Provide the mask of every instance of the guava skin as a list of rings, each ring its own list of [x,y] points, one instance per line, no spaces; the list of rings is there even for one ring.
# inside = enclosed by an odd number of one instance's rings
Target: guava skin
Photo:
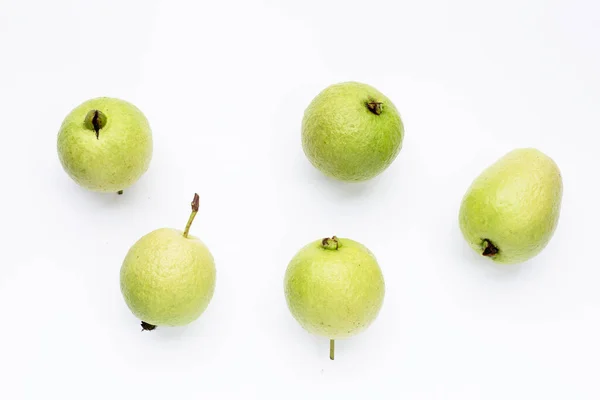
[[[338,249],[324,247],[322,239],[306,245],[293,257],[286,270],[284,281],[285,296],[290,312],[303,328],[311,333],[331,339],[340,339],[355,335],[365,330],[376,318],[382,306],[385,292],[385,285],[382,272],[373,254],[362,244],[346,238],[336,238],[338,242]]]
[[[547,246],[557,227],[561,208],[563,186],[560,170],[552,159],[537,149],[524,148],[511,151],[486,169],[475,179],[463,198],[459,213],[459,221],[461,232],[472,249],[499,264],[515,264],[524,262],[536,256]]]
[[[366,84],[355,82],[345,82],[329,86],[314,98],[305,111],[302,123],[302,146],[305,154],[312,165],[329,177],[348,182],[357,182],[369,180],[380,174],[391,165],[401,150],[404,134],[404,125],[398,112],[392,101],[376,89]]]
[[[116,98],[101,97],[86,101],[71,111],[63,121],[58,134],[57,145],[58,154],[62,167],[77,184],[89,190],[97,192],[119,192],[131,186],[148,170],[153,152],[152,132],[146,117],[137,107],[130,103]],[[93,110],[97,110],[103,115],[105,124],[97,131],[86,119]]]
[[[157,326],[181,326],[186,325],[197,319],[207,308],[214,293],[216,281],[216,271],[213,256],[205,245],[198,239],[192,236],[184,237],[182,231],[168,228],[161,228],[147,234],[137,241],[129,250],[123,262],[120,273],[120,284],[122,293],[126,303],[134,315],[145,323]]]

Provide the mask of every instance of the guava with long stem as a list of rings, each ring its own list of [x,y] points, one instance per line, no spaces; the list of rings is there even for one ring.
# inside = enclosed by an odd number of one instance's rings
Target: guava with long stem
[[[139,239],[129,250],[123,262],[120,273],[120,284],[122,293],[126,303],[134,315],[142,321],[142,329],[151,331],[157,326],[180,326],[188,324],[195,320],[206,310],[214,293],[216,281],[216,270],[213,257],[206,245],[196,237],[189,235],[190,228],[199,208],[199,197],[195,193],[192,205],[192,211],[184,231],[168,228],[162,228],[151,232]]]

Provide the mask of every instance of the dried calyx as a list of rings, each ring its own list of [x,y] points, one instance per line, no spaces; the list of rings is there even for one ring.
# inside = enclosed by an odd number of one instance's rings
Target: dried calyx
[[[499,249],[488,239],[484,239],[483,242],[483,250],[482,255],[487,257],[491,257],[494,256],[499,253]]]
[[[323,248],[330,250],[337,250],[339,247],[339,242],[337,237],[335,236],[330,237],[332,238],[324,238],[321,243]]]
[[[156,326],[143,321],[141,323],[142,331],[151,331],[155,329],[156,327]]]
[[[377,115],[379,115],[382,113],[383,109],[383,102],[378,102],[374,100],[370,100],[370,101],[366,103],[368,109],[373,113]]]
[[[97,140],[99,138],[99,134],[101,129],[105,127],[107,122],[107,118],[105,114],[98,110],[91,110],[86,115],[84,123],[87,128],[95,131]]]

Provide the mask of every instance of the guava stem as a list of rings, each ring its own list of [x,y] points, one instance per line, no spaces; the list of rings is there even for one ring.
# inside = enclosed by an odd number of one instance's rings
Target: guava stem
[[[189,218],[183,234],[183,235],[186,239],[188,236],[189,231],[193,221],[199,209],[199,195],[195,192],[193,200],[191,204],[192,210],[192,212]]]
[[[367,105],[368,109],[373,113],[377,115],[379,115],[382,113],[383,107],[383,102],[379,102],[372,100],[367,103]]]
[[[123,194],[123,190],[119,190],[117,193],[118,195],[122,195]]]
[[[339,247],[339,242],[337,237],[335,236],[330,237],[332,238],[324,238],[322,241],[322,246],[324,249],[333,250],[337,250]]]
[[[334,339],[330,339],[330,359],[333,360],[334,360],[335,348],[335,341]]]
[[[484,239],[483,242],[484,249],[482,253],[483,256],[490,257],[494,256],[499,253],[499,249],[488,239]]]
[[[96,138],[99,139],[99,133],[102,128],[104,128],[107,122],[107,118],[105,114],[98,110],[92,110],[87,113],[84,121],[84,125],[89,129],[96,131]]]

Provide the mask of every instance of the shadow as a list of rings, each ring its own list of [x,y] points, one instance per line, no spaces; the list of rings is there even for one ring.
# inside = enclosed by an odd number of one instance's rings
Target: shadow
[[[359,198],[376,193],[376,188],[381,180],[381,175],[375,177],[367,181],[357,182],[348,182],[340,181],[325,175],[314,167],[306,160],[304,168],[309,182],[313,184],[316,189],[321,193],[326,192],[337,198],[343,199],[352,198]],[[305,170],[310,167],[309,171]]]
[[[309,339],[312,344],[312,349],[317,359],[321,359],[327,361],[332,361],[329,358],[329,341],[327,338],[319,336],[305,332],[309,337]],[[338,349],[338,341],[336,341],[336,353]]]
[[[154,331],[150,332],[141,332],[145,334],[147,333],[155,335],[159,340],[164,341],[174,341],[182,339],[185,336],[190,336],[185,333],[193,333],[194,330],[192,326],[188,325],[189,326],[175,327],[157,327]]]
[[[142,200],[145,198],[147,199],[150,192],[148,189],[146,176],[142,176],[138,181],[128,188],[124,189],[121,194],[117,193],[103,193],[93,192],[81,187],[77,186],[77,195],[82,197],[86,201],[98,207],[114,207],[126,204],[132,204]]]
[[[288,338],[283,345],[288,355],[294,354],[294,352],[304,353],[311,352],[315,359],[329,361],[329,339],[310,333],[301,326],[287,310],[281,312],[279,318],[273,321],[273,328],[281,338]]]
[[[70,202],[75,210],[82,212],[91,210],[95,212],[100,210],[115,211],[122,208],[137,207],[150,199],[152,189],[149,178],[145,174],[138,181],[128,188],[123,190],[123,194],[113,193],[107,193],[95,192],[82,187],[67,177],[56,178],[55,182],[58,189],[52,192],[51,196],[55,197],[55,201],[64,202],[64,198],[68,197]],[[80,215],[72,213],[71,215]]]
[[[193,340],[203,336],[203,327],[202,321],[196,320],[185,326],[179,326],[175,327],[167,326],[158,326],[154,329],[150,331],[146,330],[142,330],[141,321],[130,315],[127,319],[127,326],[125,329],[131,334],[135,333],[136,334],[143,335],[139,338],[145,338],[162,343],[183,343],[187,340]]]

